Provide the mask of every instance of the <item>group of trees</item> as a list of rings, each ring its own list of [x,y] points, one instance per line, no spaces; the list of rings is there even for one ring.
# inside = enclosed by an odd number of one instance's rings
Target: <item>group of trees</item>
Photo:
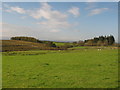
[[[74,42],[72,43],[75,44],[76,42],[76,45],[81,46],[104,46],[113,45],[115,42],[115,40],[113,36],[111,35],[109,36],[104,36],[94,37],[93,39],[89,39],[84,41]]]
[[[34,42],[43,43],[41,41],[33,37],[11,37],[11,40],[20,40],[25,41]]]

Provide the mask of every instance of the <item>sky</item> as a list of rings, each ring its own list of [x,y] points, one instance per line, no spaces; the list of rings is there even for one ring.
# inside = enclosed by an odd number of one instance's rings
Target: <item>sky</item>
[[[27,36],[34,37],[41,40],[48,40],[67,41],[76,41],[88,39],[103,35],[112,35],[114,36],[116,41],[118,40],[118,3],[116,2],[68,2],[20,2],[4,2],[2,6],[2,23],[1,21],[2,27],[2,35],[3,39],[8,38],[15,36]]]

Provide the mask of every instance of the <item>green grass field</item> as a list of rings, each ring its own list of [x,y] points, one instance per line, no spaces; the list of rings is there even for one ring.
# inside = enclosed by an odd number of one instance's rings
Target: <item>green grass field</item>
[[[61,46],[68,45],[72,45],[74,44],[70,43],[65,42],[67,43],[59,42],[54,42],[57,46]]]
[[[118,50],[116,49],[112,49],[106,48],[108,49],[97,50],[99,49],[83,49],[77,50],[55,51],[48,50],[34,51],[23,51],[5,52],[3,54],[3,81],[3,88],[52,88],[117,88],[118,86]]]

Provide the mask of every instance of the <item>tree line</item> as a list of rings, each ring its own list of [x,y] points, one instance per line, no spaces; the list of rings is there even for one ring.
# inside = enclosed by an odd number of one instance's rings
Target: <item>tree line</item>
[[[25,41],[36,42],[40,42],[40,43],[42,42],[37,39],[33,37],[11,37],[11,40],[20,40]]]
[[[106,46],[113,45],[115,42],[114,36],[112,35],[108,36],[103,36],[95,37],[92,39],[88,39],[83,41],[73,42],[72,44],[66,43],[65,42],[64,46],[56,46],[54,42],[50,41],[42,41],[33,37],[11,37],[11,40],[19,40],[32,42],[39,43],[43,43],[50,47],[64,48],[68,48],[76,46]]]
[[[115,39],[113,35],[109,35],[111,36],[103,36],[95,37],[92,39],[88,39],[84,41],[72,42],[75,44],[81,46],[106,46],[113,45],[115,43]]]

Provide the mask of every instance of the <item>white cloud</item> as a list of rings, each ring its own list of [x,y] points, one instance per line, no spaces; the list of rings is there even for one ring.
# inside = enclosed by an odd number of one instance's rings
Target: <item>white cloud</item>
[[[10,13],[12,12],[16,12],[20,14],[25,14],[26,12],[23,8],[17,7],[19,6],[12,7],[7,4],[3,4],[3,6],[7,9],[3,10]]]
[[[41,3],[41,8],[38,9],[34,11],[29,11],[30,15],[31,16],[36,19],[41,19],[42,18],[46,19],[46,20],[38,22],[37,25],[38,23],[40,27],[44,28],[44,30],[48,30],[49,28],[49,32],[60,32],[60,30],[65,29],[70,27],[72,25],[67,21],[67,17],[69,17],[65,14],[61,12],[56,10],[52,10],[52,8],[49,4],[45,3]]]
[[[48,20],[52,20],[50,19],[54,20],[52,19],[56,20],[56,19],[60,21],[61,20],[63,20],[67,18],[67,15],[63,13],[56,10],[52,10],[52,8],[49,4],[45,3],[41,3],[41,7],[36,10],[32,11],[34,10],[30,10],[28,11],[29,15],[36,19],[39,19],[44,18]]]
[[[26,12],[23,8],[17,7],[12,7],[10,8],[12,12],[13,11],[14,11],[21,14],[25,14]]]
[[[89,16],[96,15],[102,13],[103,13],[103,12],[108,10],[108,8],[96,8],[98,9],[94,9],[90,11]]]
[[[79,16],[80,15],[79,8],[77,7],[73,7],[67,11],[75,16]]]

